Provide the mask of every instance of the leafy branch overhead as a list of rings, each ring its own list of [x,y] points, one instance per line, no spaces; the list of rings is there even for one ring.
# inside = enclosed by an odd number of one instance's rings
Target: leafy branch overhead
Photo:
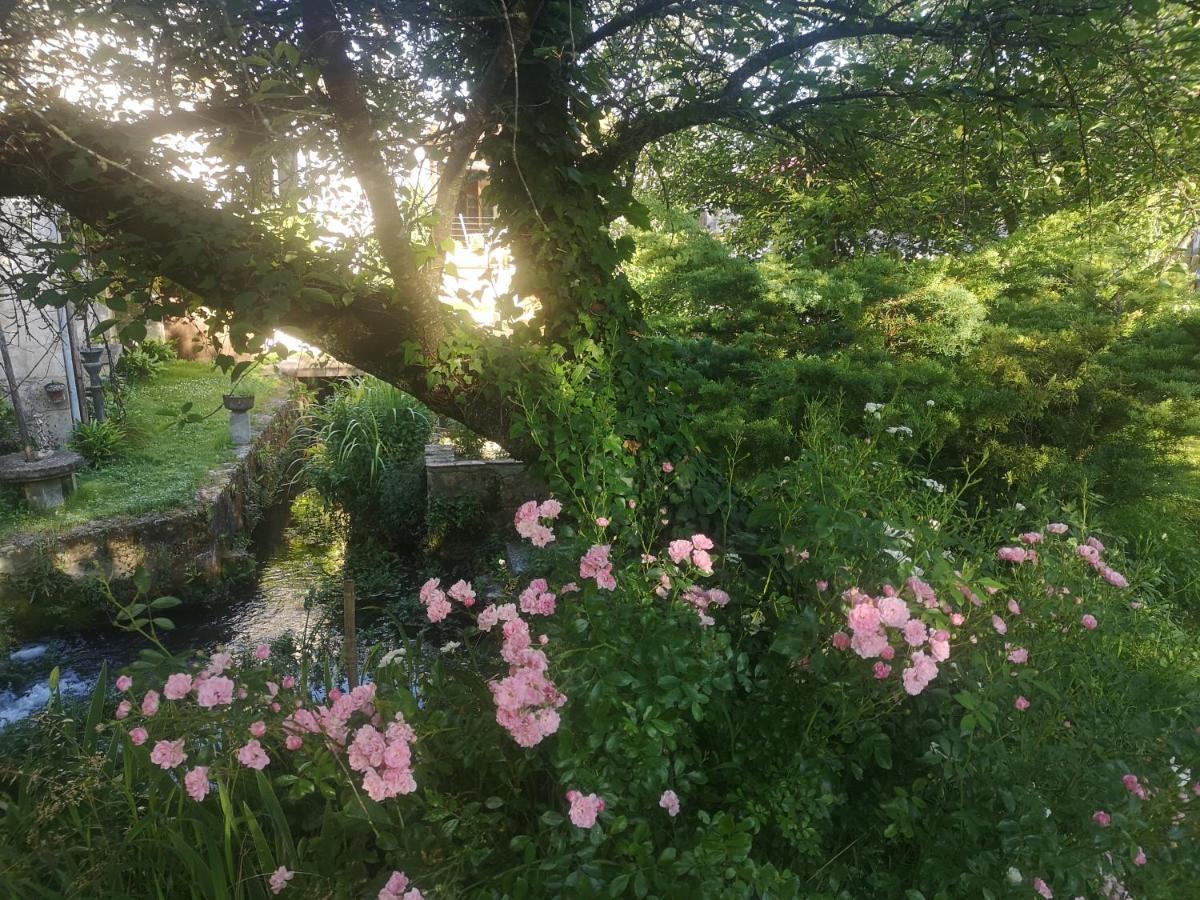
[[[522,347],[599,338],[610,353],[636,353],[637,301],[618,271],[629,245],[615,240],[609,226],[621,215],[641,221],[627,189],[658,155],[690,137],[732,133],[819,178],[858,184],[878,161],[880,144],[914,126],[948,135],[964,178],[991,178],[1066,141],[1077,163],[1058,160],[1072,185],[1108,178],[1146,190],[1176,177],[1175,163],[1194,143],[1196,44],[1188,38],[1195,14],[1185,7],[1146,0],[1041,0],[1031,3],[726,0],[472,0],[341,4],[333,1],[112,5],[41,0],[0,9],[5,25],[0,54],[0,195],[37,197],[91,230],[88,260],[125,317],[157,317],[201,310],[243,350],[262,350],[280,326],[502,439],[512,430],[505,372],[528,365],[510,357]],[[496,207],[517,267],[513,293],[536,300],[537,315],[504,343],[476,330],[441,302],[444,256],[470,167],[476,159],[490,168],[489,203]],[[339,191],[350,225],[333,229],[322,206]],[[1001,219],[1017,221],[1026,193],[1004,192]],[[412,171],[435,170],[437,186],[423,192],[410,186]],[[469,383],[455,375],[465,353],[484,371]],[[970,222],[963,226],[996,230],[996,219]]]

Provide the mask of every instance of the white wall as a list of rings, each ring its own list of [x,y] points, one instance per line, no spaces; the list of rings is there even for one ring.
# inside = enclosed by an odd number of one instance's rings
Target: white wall
[[[18,386],[18,393],[34,442],[40,446],[60,448],[66,445],[74,425],[81,415],[82,393],[72,402],[71,375],[68,371],[69,350],[60,312],[52,308],[40,308],[15,296],[16,279],[22,272],[35,271],[46,264],[38,256],[34,242],[56,240],[58,235],[53,222],[37,213],[32,207],[18,200],[3,200],[0,218],[0,326],[7,341]],[[45,386],[56,382],[67,387],[65,400],[52,401]],[[76,320],[67,327],[73,327],[77,346],[83,346],[84,324]],[[8,382],[0,376],[0,395],[8,396]]]

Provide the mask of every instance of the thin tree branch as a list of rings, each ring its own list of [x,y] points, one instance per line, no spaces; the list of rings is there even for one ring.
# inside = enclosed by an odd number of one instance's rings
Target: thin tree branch
[[[949,32],[942,26],[933,26],[922,21],[904,22],[885,19],[874,19],[869,21],[841,22],[819,27],[768,46],[751,55],[736,69],[725,78],[725,83],[718,92],[664,111],[651,113],[628,122],[617,128],[607,147],[598,154],[599,159],[610,165],[616,165],[640,152],[645,145],[675,132],[726,118],[744,109],[742,101],[750,80],[776,62],[824,43],[853,37],[878,36],[914,37],[919,36],[942,36]]]
[[[366,194],[374,222],[374,232],[391,277],[404,301],[411,304],[409,315],[428,326],[434,326],[436,298],[429,297],[418,272],[408,232],[409,228],[400,211],[391,174],[387,168],[372,121],[369,107],[350,58],[348,41],[342,30],[332,0],[302,0],[302,16],[307,49],[320,70],[343,150],[354,174]]]

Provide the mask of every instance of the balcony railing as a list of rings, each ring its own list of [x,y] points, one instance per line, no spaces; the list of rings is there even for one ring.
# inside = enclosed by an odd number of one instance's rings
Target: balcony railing
[[[456,216],[454,231],[454,237],[459,240],[468,241],[473,236],[485,235],[492,231],[495,221],[495,216],[491,214],[470,216],[460,214]]]

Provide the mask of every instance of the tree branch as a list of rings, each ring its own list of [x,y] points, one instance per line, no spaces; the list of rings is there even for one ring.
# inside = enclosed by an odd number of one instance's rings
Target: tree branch
[[[512,448],[508,432],[512,411],[485,378],[467,387],[429,377],[438,359],[436,349],[420,351],[421,323],[408,312],[418,301],[387,289],[361,285],[338,257],[313,250],[305,241],[279,237],[249,219],[214,206],[212,197],[195,186],[168,178],[146,148],[117,126],[93,122],[63,104],[42,110],[10,109],[0,119],[0,196],[41,196],[104,234],[110,249],[140,272],[166,278],[198,296],[218,328],[232,328],[236,333],[268,336],[278,327],[348,363],[408,390],[431,407]]]
[[[393,281],[408,307],[407,313],[429,331],[428,343],[436,341],[436,299],[431,296],[418,272],[405,221],[395,195],[392,177],[386,166],[371,119],[370,111],[349,56],[348,43],[331,0],[302,0],[303,28],[310,55],[314,57],[321,72],[330,106],[338,129],[343,151],[368,200],[374,222],[374,232]]]
[[[544,0],[530,0],[530,2],[518,2],[511,13],[511,41],[506,31],[474,89],[464,121],[457,126],[452,137],[447,156],[438,177],[438,189],[435,203],[438,219],[434,242],[436,247],[453,232],[453,218],[465,181],[471,159],[482,135],[495,120],[495,109],[514,70],[516,62],[524,51],[544,6]]]
[[[581,53],[628,28],[653,18],[673,7],[680,7],[688,5],[688,0],[646,0],[628,12],[615,16],[603,25],[581,39],[578,44],[578,51]]]
[[[639,153],[645,145],[680,130],[722,120],[740,111],[750,111],[742,102],[749,81],[774,63],[824,43],[853,37],[882,36],[912,37],[917,36],[939,36],[949,33],[944,26],[935,26],[921,21],[905,22],[884,19],[874,19],[867,21],[846,21],[823,26],[777,42],[754,53],[725,78],[724,84],[719,91],[667,110],[651,113],[625,123],[616,129],[607,146],[597,154],[597,160],[605,165],[615,166]]]

